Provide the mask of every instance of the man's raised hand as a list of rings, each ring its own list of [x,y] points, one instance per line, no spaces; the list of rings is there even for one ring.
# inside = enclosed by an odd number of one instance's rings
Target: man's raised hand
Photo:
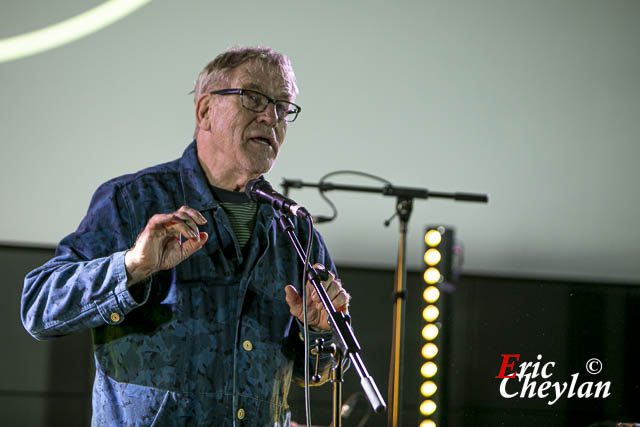
[[[205,243],[208,237],[208,233],[199,231],[198,226],[208,222],[201,213],[187,206],[183,206],[175,212],[166,214],[155,214],[148,221],[143,231],[139,234],[133,247],[125,255],[125,265],[128,277],[128,286],[141,281],[155,272],[172,268],[200,249]],[[182,241],[183,236],[186,240]]]
[[[328,315],[317,293],[309,281],[306,284],[307,300],[307,310],[308,322],[310,326],[314,326],[326,330],[331,330],[327,321]],[[329,277],[327,280],[321,282],[334,306],[339,311],[346,311],[351,297],[342,286],[340,279],[336,278],[332,272],[328,271]],[[290,313],[303,322],[303,310],[302,297],[292,285],[285,286],[285,297],[290,309]],[[320,264],[315,264],[313,268],[324,267]]]

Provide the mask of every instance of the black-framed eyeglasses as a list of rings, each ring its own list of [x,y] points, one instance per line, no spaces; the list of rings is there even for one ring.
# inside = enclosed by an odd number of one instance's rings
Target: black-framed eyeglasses
[[[210,94],[219,95],[232,95],[239,94],[242,106],[247,109],[254,112],[261,113],[265,111],[270,103],[274,104],[277,117],[279,121],[294,122],[301,110],[301,107],[293,103],[282,100],[275,100],[260,92],[248,89],[234,88],[230,89],[224,89],[210,92]]]

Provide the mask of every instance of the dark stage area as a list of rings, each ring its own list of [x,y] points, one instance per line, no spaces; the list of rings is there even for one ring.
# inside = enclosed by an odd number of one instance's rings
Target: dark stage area
[[[439,323],[442,342],[435,380],[438,384],[436,417],[442,426],[612,426],[621,421],[640,421],[640,368],[637,363],[640,346],[636,332],[640,319],[640,286],[625,284],[563,281],[546,279],[495,277],[463,274],[452,292],[443,294]],[[20,296],[24,274],[52,256],[54,249],[3,245],[0,249],[0,262],[6,274],[0,297],[2,319],[5,326],[0,382],[0,424],[10,426],[85,426],[90,424],[93,365],[89,332],[46,342],[37,342],[23,330],[19,317]],[[362,346],[364,362],[386,398],[391,334],[393,271],[339,266],[340,277],[353,298],[351,309],[354,328]],[[582,383],[610,382],[608,397],[567,397],[568,390],[550,405],[554,395],[553,386],[548,389],[549,397],[501,397],[499,373],[503,360],[502,354],[520,355],[516,364],[540,361],[540,366],[550,362],[547,379],[536,378],[538,388],[543,381],[570,383],[577,373],[576,394]],[[419,413],[422,355],[422,272],[409,272],[406,317],[402,425],[417,426],[423,418]],[[312,389],[312,416],[315,425],[328,425],[331,417],[331,385]],[[290,397],[294,421],[304,421],[303,391],[293,385]],[[344,399],[359,391],[359,377],[351,370],[345,374]],[[360,401],[344,426],[355,426],[366,411],[365,403]],[[371,416],[366,426],[386,426],[386,414]],[[589,374],[586,363],[594,357],[601,362],[601,372]],[[506,391],[513,395],[523,387],[511,379]]]

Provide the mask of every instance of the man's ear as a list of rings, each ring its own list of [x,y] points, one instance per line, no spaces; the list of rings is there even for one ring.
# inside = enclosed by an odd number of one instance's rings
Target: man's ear
[[[210,120],[209,122],[212,97],[210,94],[202,94],[196,102],[195,108],[196,122],[199,128],[205,130],[210,130]]]

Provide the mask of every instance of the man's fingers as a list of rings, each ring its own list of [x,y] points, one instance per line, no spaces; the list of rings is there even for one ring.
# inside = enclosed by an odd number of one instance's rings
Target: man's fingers
[[[189,240],[191,239],[198,240],[199,234],[195,232],[190,228],[180,219],[176,218],[171,220],[165,224],[165,229],[182,235],[185,239]]]
[[[187,226],[190,231],[191,236],[197,239],[198,233],[199,235],[199,231],[198,227],[192,217],[190,216],[186,213],[178,211],[174,214],[174,218],[176,218],[180,220]]]
[[[331,278],[321,283],[336,310],[343,311],[347,309],[351,297],[342,286],[342,282],[331,273]],[[309,305],[313,304],[320,312],[324,311],[324,307],[320,299],[320,298],[312,284],[308,281],[306,290],[311,292],[311,297],[309,303]]]
[[[205,232],[199,232],[199,239],[190,239],[185,242],[181,245],[183,255],[183,259],[185,259],[194,253],[198,250],[204,245],[208,238],[208,234]]]
[[[338,294],[337,292],[334,296],[328,295],[331,301],[335,308],[342,307],[348,305],[350,299],[350,295],[342,288]],[[311,302],[320,308],[324,308],[323,307],[322,303],[318,295],[314,290],[312,294]]]
[[[332,300],[343,290],[342,285],[340,279],[334,278],[336,277],[332,275],[328,280],[321,282],[324,289],[331,300]],[[312,291],[312,298],[318,299],[315,289],[311,283],[307,281],[307,287],[308,291]]]
[[[183,206],[176,212],[181,212],[187,214],[196,223],[200,225],[207,223],[207,221],[205,217],[198,211],[194,209],[187,206]]]
[[[341,307],[345,307],[349,304],[350,297],[348,293],[342,289],[340,293],[335,296],[332,300],[333,306],[337,309]]]
[[[302,299],[301,298],[294,286],[290,285],[285,286],[285,297],[287,302],[291,301],[292,302],[297,302]]]
[[[328,292],[334,306],[337,310],[342,308],[345,309],[347,308],[350,301],[351,297],[347,291],[343,288],[340,279],[335,279],[334,284],[331,292]]]
[[[307,300],[308,305],[309,303],[313,298],[316,293],[314,288],[313,287],[310,282],[307,282],[306,286]]]
[[[302,311],[302,297],[298,293],[295,288],[291,285],[287,285],[285,288],[285,299],[290,309],[290,313],[295,316],[299,317]]]
[[[191,238],[197,238],[197,233],[193,232],[184,222],[184,221],[173,213],[169,214],[156,214],[151,217],[148,222],[145,231],[149,233],[151,238],[158,237],[164,237],[167,230],[171,233],[180,233],[188,239]]]
[[[166,214],[157,214],[151,217],[149,224],[151,231],[163,229],[178,232],[187,239],[194,239],[198,240],[199,234],[198,224],[202,225],[207,222],[206,218],[198,211],[187,206],[182,206],[180,209],[172,213]]]
[[[336,278],[333,272],[332,272],[326,268],[323,264],[319,263],[315,263],[313,266],[314,269],[326,272],[327,273],[329,277],[327,280],[328,281],[334,280]]]
[[[343,290],[341,282],[339,279],[336,279],[331,281],[325,286],[325,289],[330,299],[332,300]]]
[[[172,225],[176,222],[173,218],[173,214],[154,214],[149,220],[147,224],[147,228],[152,231],[157,231],[166,228],[170,225]]]
[[[207,222],[206,218],[198,211],[185,205],[172,214],[172,222],[175,221],[179,222],[171,225],[178,229],[185,238],[190,239],[200,240],[200,232],[197,225],[202,225]],[[187,230],[179,225],[180,220],[187,228]]]
[[[157,228],[157,224],[161,224],[164,229],[179,233],[186,239],[192,239],[199,240],[200,233],[194,220],[187,214],[183,212],[177,211],[175,213],[169,214],[162,214],[154,215],[150,223],[153,227]]]

